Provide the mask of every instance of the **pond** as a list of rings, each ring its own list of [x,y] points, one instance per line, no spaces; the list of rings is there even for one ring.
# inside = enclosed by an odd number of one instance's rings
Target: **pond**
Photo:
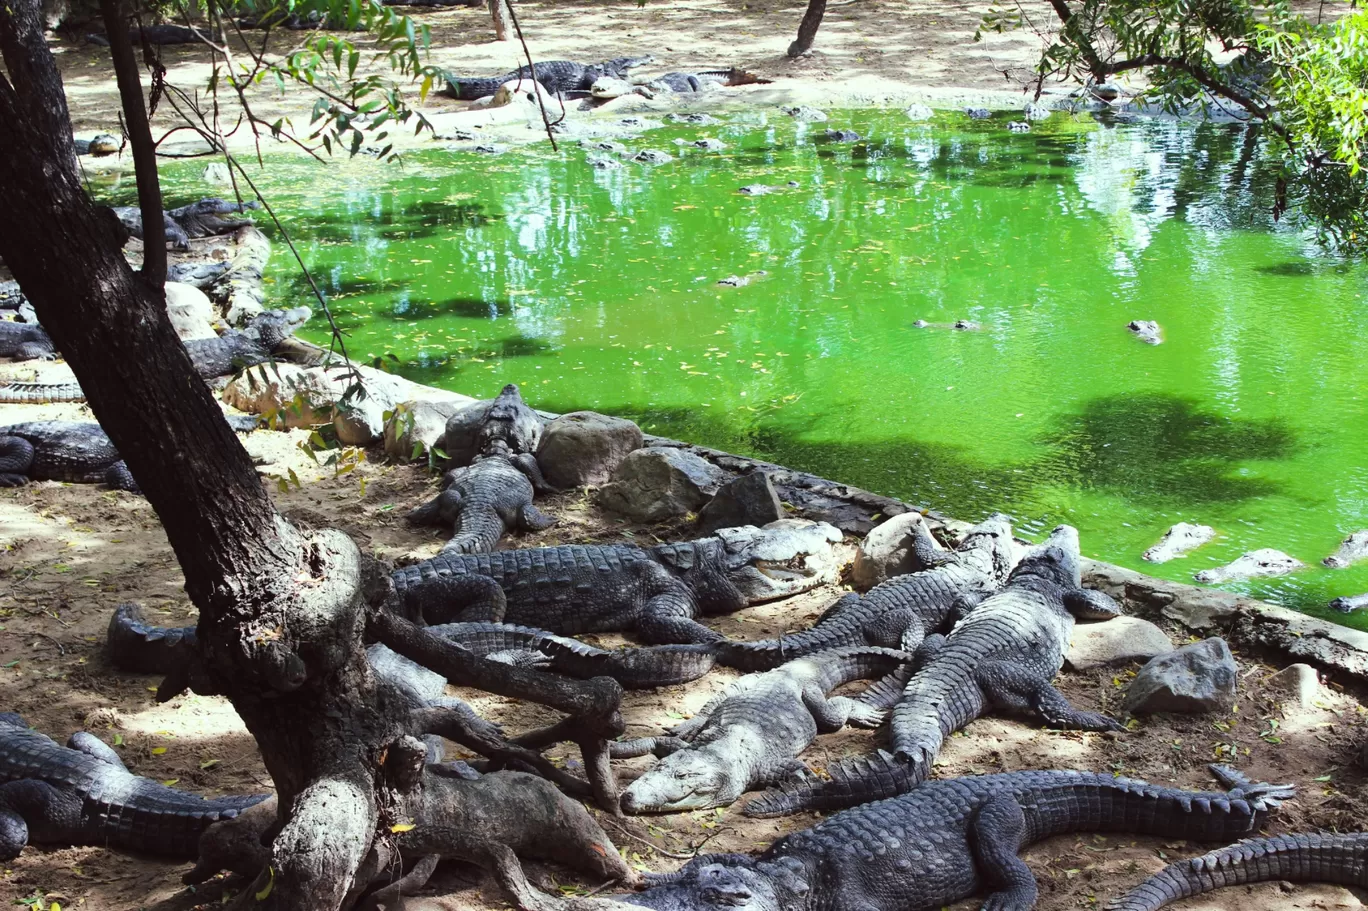
[[[395,371],[425,383],[484,396],[515,380],[534,405],[552,411],[591,409],[634,417],[648,431],[754,455],[972,519],[1003,509],[1030,538],[1063,521],[1078,526],[1088,554],[1175,580],[1262,546],[1288,551],[1311,567],[1293,576],[1229,586],[1325,617],[1328,598],[1368,591],[1368,565],[1335,572],[1319,566],[1345,533],[1368,526],[1368,430],[1361,377],[1368,375],[1368,269],[1324,255],[1307,236],[1273,222],[1267,211],[1274,177],[1252,132],[1236,125],[1108,124],[1061,114],[1024,135],[952,114],[914,124],[897,112],[849,111],[815,126],[760,112],[733,114],[716,126],[664,126],[626,144],[672,152],[673,163],[597,169],[571,140],[556,154],[545,144],[491,156],[455,150],[412,153],[399,167],[364,161],[272,162],[260,179],[326,294],[356,358],[392,357]],[[1153,567],[1138,556],[1178,520],[1214,525],[1221,537],[1184,559]],[[282,248],[272,261],[280,295],[303,303],[305,288]],[[203,195],[196,168],[171,169],[167,191],[174,202]],[[1125,329],[1132,319],[1158,320],[1166,341],[1147,346]],[[826,142],[826,126],[858,130],[858,143]],[[737,191],[755,182],[779,188],[759,197]],[[721,152],[692,147],[699,136],[722,140]],[[718,284],[731,275],[750,279],[740,288]]]

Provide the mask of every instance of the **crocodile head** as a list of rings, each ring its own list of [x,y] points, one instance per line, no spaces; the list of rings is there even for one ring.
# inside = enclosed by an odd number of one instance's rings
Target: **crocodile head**
[[[719,529],[715,535],[722,543],[723,558],[728,579],[751,604],[782,598],[815,588],[836,578],[837,562],[832,545],[842,539],[842,533],[831,524],[794,519],[780,519],[762,527],[748,526]]]
[[[629,70],[640,66],[647,65],[654,62],[654,57],[649,54],[637,57],[620,57],[605,62],[599,66],[605,74],[614,75],[625,78]]]
[[[962,555],[974,555],[991,567],[990,573],[994,581],[1000,584],[1008,578],[1015,564],[1012,526],[1008,517],[1000,513],[995,513],[967,531],[955,549]]]
[[[1011,575],[1010,581],[1019,582],[1032,579],[1071,590],[1078,590],[1081,586],[1081,558],[1078,532],[1073,526],[1058,525],[1044,542],[1028,551]]]
[[[491,401],[483,421],[476,434],[476,451],[484,455],[499,453],[505,454],[534,453],[538,447],[543,431],[542,421],[535,411],[524,403],[518,385],[510,383],[505,386],[497,397]]]
[[[738,800],[745,790],[746,781],[736,779],[729,769],[719,764],[716,758],[700,750],[684,749],[664,757],[630,785],[622,794],[621,803],[624,812],[631,814],[677,812],[728,805]]]
[[[648,883],[655,883],[644,892],[619,898],[625,903],[664,911],[696,911],[700,909],[740,909],[744,911],[780,911],[781,901],[774,884],[768,877],[755,868],[753,859],[737,855],[721,855],[716,861],[706,856],[690,863],[675,873],[648,878]]]
[[[283,310],[267,310],[253,318],[248,324],[247,329],[249,333],[254,333],[261,344],[267,351],[273,351],[299,328],[305,324],[312,315],[311,308],[302,306]]]

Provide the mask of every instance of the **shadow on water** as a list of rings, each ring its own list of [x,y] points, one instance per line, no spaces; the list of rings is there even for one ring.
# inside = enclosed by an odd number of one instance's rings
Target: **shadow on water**
[[[472,319],[485,319],[492,320],[512,314],[512,304],[508,299],[493,298],[454,297],[439,301],[416,299],[407,299],[378,314],[405,321],[420,320],[446,315]]]
[[[1202,410],[1196,402],[1167,394],[1106,396],[1088,401],[1080,411],[1058,417],[1055,428],[1041,440],[1051,453],[1031,469],[1032,475],[1083,488],[1101,488],[1133,502],[1152,504],[1232,502],[1281,493],[1280,485],[1265,479],[1238,476],[1236,472],[1243,461],[1287,459],[1299,449],[1294,433],[1284,422],[1269,420],[1238,420]]]
[[[505,358],[524,357],[548,354],[558,350],[556,346],[542,339],[522,334],[516,334],[498,341],[501,356]]]

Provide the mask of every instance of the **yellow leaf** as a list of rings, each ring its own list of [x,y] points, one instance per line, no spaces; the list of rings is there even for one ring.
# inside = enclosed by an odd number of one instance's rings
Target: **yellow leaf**
[[[256,901],[264,901],[271,893],[273,887],[274,875],[273,867],[268,866],[267,870],[268,874],[268,880],[265,886],[255,894]]]
[[[156,747],[151,750],[152,755],[159,755],[164,754],[168,751],[166,747]]]
[[[161,782],[164,786],[171,787],[178,783],[179,778],[173,778]]]
[[[408,823],[394,824],[390,830],[393,833],[401,833],[409,831],[415,828],[417,824]]]

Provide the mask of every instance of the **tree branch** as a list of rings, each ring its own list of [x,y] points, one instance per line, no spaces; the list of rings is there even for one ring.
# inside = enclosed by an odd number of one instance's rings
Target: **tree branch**
[[[160,299],[164,299],[167,262],[166,242],[162,200],[156,162],[156,151],[143,98],[139,71],[133,51],[126,19],[122,14],[120,0],[101,0],[100,4],[104,20],[131,147],[143,225],[144,256],[141,274],[152,292]]]
[[[1274,111],[1262,103],[1218,80],[1204,69],[1183,58],[1153,54],[1144,55],[1105,65],[1108,75],[1151,66],[1163,67],[1176,70],[1187,75],[1214,95],[1237,103],[1266,124],[1291,145],[1291,136],[1286,128],[1274,120]]]

